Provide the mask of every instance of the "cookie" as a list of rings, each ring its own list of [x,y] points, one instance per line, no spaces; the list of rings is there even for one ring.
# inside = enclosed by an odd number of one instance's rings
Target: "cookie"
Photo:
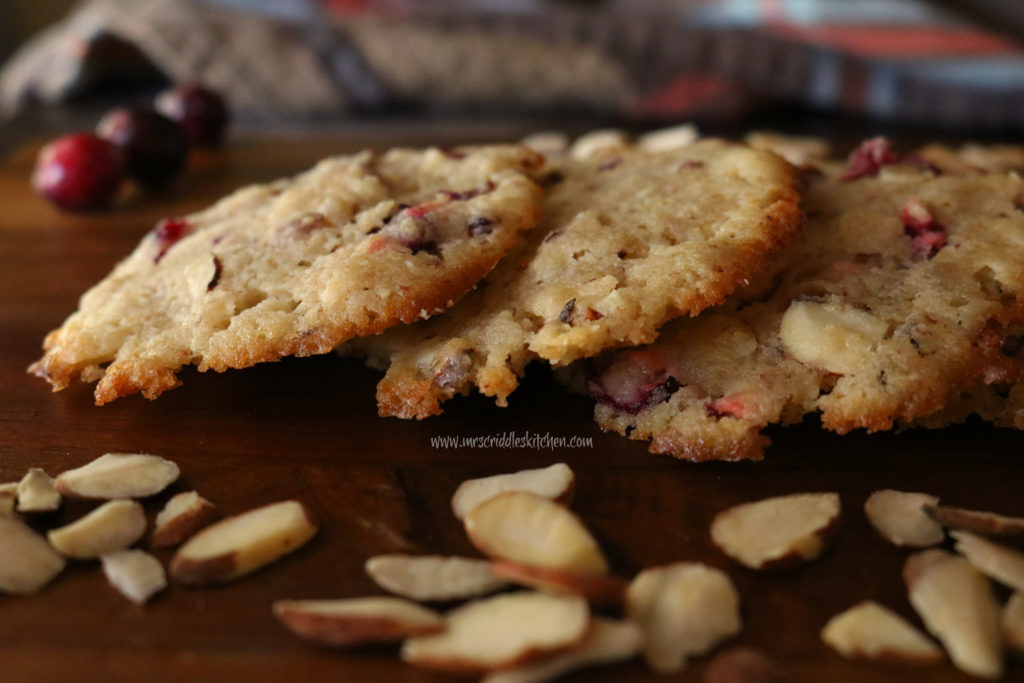
[[[985,145],[974,143],[966,143],[956,148],[934,142],[915,151],[915,155],[944,172],[962,174],[975,172],[982,173],[995,173],[1020,172],[1024,171],[1024,147],[1017,145]]]
[[[940,428],[963,422],[974,415],[998,427],[1024,429],[1024,327],[1020,322],[1010,326],[994,361],[985,367],[969,386],[952,391],[945,406],[931,415],[907,423],[902,426],[911,427]]]
[[[827,160],[831,157],[831,146],[827,140],[815,137],[790,135],[771,131],[751,131],[744,138],[745,142],[755,149],[761,149],[773,152],[785,159],[795,166],[802,167]]]
[[[890,429],[896,420],[911,420],[940,410],[953,390],[964,386],[999,356],[1007,325],[1020,316],[1024,299],[1024,214],[1018,208],[1024,196],[1024,182],[1015,175],[941,175],[912,159],[905,161],[871,141],[872,149],[861,149],[837,175],[819,177],[805,192],[803,206],[809,219],[801,233],[755,283],[733,295],[726,304],[696,318],[669,323],[655,344],[610,354],[575,369],[566,380],[584,386],[597,401],[595,416],[602,428],[651,442],[650,450],[692,460],[761,458],[768,440],[761,432],[767,425],[797,423],[809,414],[819,414],[823,426],[841,434],[860,427],[872,431]]]
[[[439,318],[347,344],[343,352],[367,357],[372,365],[388,369],[376,392],[381,415],[421,418],[441,412],[441,402],[475,388],[504,406],[529,360],[543,359],[560,366],[612,347],[650,342],[663,322],[681,315],[692,315],[723,300],[728,293],[755,273],[793,234],[801,220],[794,170],[775,155],[716,140],[706,140],[668,151],[650,152],[617,143],[590,135],[584,145],[575,144],[549,171],[542,224],[482,282],[481,287]]]
[[[428,317],[448,308],[492,268],[522,232],[539,221],[540,188],[526,176],[540,166],[542,158],[523,147],[510,145],[458,149],[396,150],[330,158],[294,178],[243,188],[199,213],[162,221],[115,270],[83,296],[78,310],[44,340],[45,355],[29,369],[59,390],[77,376],[87,381],[100,380],[94,395],[98,405],[138,391],[150,399],[179,384],[177,372],[192,363],[202,371],[241,368],[287,356],[325,353],[347,339]]]
[[[954,391],[943,408],[933,414],[906,424],[909,427],[939,428],[964,421],[973,414],[996,426],[1024,429],[1024,319],[1010,326],[1006,337],[994,362],[985,368],[970,386]],[[997,174],[1024,171],[1024,147],[1017,145],[983,145],[975,143],[967,143],[955,148],[939,144],[926,145],[915,153],[946,173],[973,174]]]

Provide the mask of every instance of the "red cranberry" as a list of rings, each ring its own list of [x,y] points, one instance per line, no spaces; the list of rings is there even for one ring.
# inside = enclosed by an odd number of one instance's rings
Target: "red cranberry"
[[[200,85],[188,83],[179,85],[163,92],[156,97],[155,106],[158,111],[183,126],[190,143],[205,147],[216,147],[222,144],[226,127],[230,117],[228,108],[223,98],[216,93]]]
[[[110,142],[90,133],[80,133],[61,137],[44,146],[40,152],[32,176],[32,184],[36,191],[55,204],[71,210],[86,210],[108,207],[116,195],[125,176],[125,161],[121,150]]]
[[[650,406],[665,402],[683,386],[670,372],[667,360],[653,350],[636,349],[619,353],[613,363],[599,372],[592,372],[587,382],[587,389],[590,396],[597,401],[634,416]]]
[[[865,177],[875,176],[883,166],[898,163],[902,158],[894,153],[888,140],[882,137],[877,137],[865,141],[851,153],[848,159],[847,166],[839,178],[844,181],[850,181]]]
[[[184,218],[169,218],[160,220],[154,231],[154,234],[157,245],[157,253],[154,258],[154,262],[159,262],[171,247],[191,232],[192,227]]]
[[[159,188],[167,185],[180,174],[186,163],[188,151],[188,140],[182,127],[170,119],[149,108],[133,108],[121,107],[110,111],[99,122],[96,131],[99,136],[121,147],[125,152],[129,175],[142,185],[152,188]]]
[[[905,201],[902,211],[901,218],[904,228],[904,233],[911,238],[911,245],[915,253],[928,259],[932,258],[944,247],[948,244],[947,229],[935,219],[925,204],[919,198],[909,198]]]

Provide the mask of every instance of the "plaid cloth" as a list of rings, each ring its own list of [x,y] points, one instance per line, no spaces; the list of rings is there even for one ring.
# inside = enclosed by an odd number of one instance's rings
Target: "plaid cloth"
[[[767,101],[794,103],[824,111],[841,111],[883,120],[975,129],[1024,127],[1024,51],[1014,35],[1024,34],[1023,0],[978,0],[964,4],[969,14],[923,0],[618,0],[569,4],[530,0],[88,0],[65,21],[23,48],[0,73],[0,105],[12,112],[32,101],[61,102],[112,79],[130,83],[131,58],[104,59],[99,46],[116,40],[134,51],[138,58],[173,80],[201,80],[224,91],[237,109],[262,118],[292,118],[413,107],[445,110],[544,111],[572,108],[643,120],[730,116]]]

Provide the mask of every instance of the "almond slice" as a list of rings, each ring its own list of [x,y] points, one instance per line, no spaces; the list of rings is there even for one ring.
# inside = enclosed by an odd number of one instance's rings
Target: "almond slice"
[[[751,647],[735,646],[726,649],[714,655],[705,667],[704,683],[789,683],[790,679],[779,663],[760,650]]]
[[[804,493],[766,499],[729,508],[716,516],[711,525],[711,539],[724,553],[751,569],[762,569],[792,566],[818,557],[830,541],[841,514],[840,497],[834,493]]]
[[[507,584],[491,571],[491,563],[486,560],[457,557],[431,556],[414,556],[399,554],[374,556],[365,563],[365,571],[379,586],[392,593],[418,601],[444,601],[477,597],[497,591]]]
[[[207,585],[229,581],[251,573],[304,545],[318,530],[308,509],[298,501],[286,500],[261,507],[220,521],[200,531],[181,546],[170,562],[169,573],[174,580],[187,585]]]
[[[821,631],[821,639],[845,658],[913,664],[930,664],[942,661],[944,657],[941,649],[917,629],[899,615],[874,601],[866,600],[831,618]]]
[[[514,491],[501,494],[474,508],[464,520],[465,528],[471,542],[487,556],[535,566],[552,568],[576,573],[606,574],[608,570],[607,562],[596,542],[577,517],[564,506],[530,493]]]
[[[641,651],[643,644],[642,632],[636,624],[626,621],[617,621],[601,617],[594,617],[583,641],[573,649],[518,667],[492,673],[486,676],[480,683],[544,683],[576,670],[602,664],[608,664],[633,658]]]
[[[214,522],[218,516],[215,506],[195,491],[190,491],[177,494],[168,500],[165,506],[156,516],[155,526],[150,543],[151,548],[157,549],[177,546],[203,528]]]
[[[696,141],[700,135],[698,129],[693,123],[686,123],[654,130],[639,136],[635,143],[636,147],[646,152],[657,153],[676,150],[689,145]]]
[[[629,139],[624,131],[616,129],[595,129],[580,136],[570,145],[569,152],[571,158],[578,160],[587,159],[607,150],[622,149],[629,147]]]
[[[955,531],[950,534],[956,540],[955,549],[969,561],[976,569],[997,582],[1017,591],[1024,591],[1024,554],[966,531]]]
[[[17,485],[17,511],[24,513],[49,512],[59,508],[62,500],[61,496],[55,488],[55,480],[40,468],[30,468]]]
[[[501,595],[468,603],[445,615],[446,630],[435,635],[417,636],[406,641],[401,652],[402,659],[415,666],[457,673],[476,673],[515,666],[547,654],[571,648],[584,638],[589,622],[589,611],[586,602],[580,598],[528,592]]]
[[[93,499],[143,498],[160,492],[179,477],[179,469],[176,464],[157,455],[108,453],[80,467],[61,473],[56,479],[57,492],[70,497]]]
[[[142,506],[133,500],[110,500],[83,517],[65,526],[49,531],[48,538],[52,546],[64,556],[79,559],[94,559],[104,554],[127,548],[138,540],[146,530],[146,519]]]
[[[910,601],[930,633],[942,642],[955,666],[968,674],[983,678],[997,678],[1002,675],[1003,667],[998,605],[993,597],[989,581],[965,559],[937,549],[931,549],[914,554],[907,559],[903,571]]]
[[[1024,518],[1009,517],[990,512],[969,510],[968,509],[937,505],[926,505],[924,511],[944,527],[968,531],[985,536],[1003,536],[1018,535],[1024,533]]]
[[[403,599],[391,597],[369,597],[365,598],[326,600],[279,600],[271,608],[276,618],[296,636],[322,645],[335,647],[397,642],[407,637],[438,632],[445,628],[441,615],[429,609]]]
[[[574,488],[574,473],[565,463],[557,463],[545,468],[525,470],[465,481],[457,488],[452,500],[453,512],[458,519],[463,520],[475,507],[500,494],[511,491],[525,491],[541,497],[568,504]]]
[[[534,151],[546,156],[549,155],[555,156],[563,154],[567,151],[570,143],[570,138],[565,132],[552,130],[544,130],[535,132],[527,135],[520,140],[520,144]]]
[[[1015,592],[1010,598],[1004,607],[1001,621],[1004,638],[1007,645],[1018,652],[1024,652],[1024,595]]]
[[[163,566],[157,558],[141,550],[121,550],[105,554],[100,557],[104,573],[111,585],[131,601],[139,605],[144,604],[155,594],[167,587],[167,581]]]
[[[887,489],[874,492],[865,502],[864,511],[870,523],[885,539],[897,546],[926,547],[940,544],[944,539],[944,532],[942,527],[923,510],[925,505],[936,506],[939,501],[938,497],[922,493],[910,493]]]
[[[66,563],[64,558],[57,554],[45,539],[26,525],[16,519],[0,516],[0,592],[15,595],[30,595],[36,593],[52,581],[63,569]]]
[[[888,323],[866,310],[842,304],[828,303],[799,298],[791,303],[781,318],[778,338],[785,350],[797,360],[840,375],[856,372],[863,368],[873,352],[876,344],[884,338],[888,331]]]
[[[494,576],[515,584],[549,592],[579,595],[592,604],[607,606],[622,605],[628,583],[620,577],[596,574],[584,574],[522,564],[504,560],[497,560],[490,566]]]
[[[683,670],[689,657],[706,653],[722,641],[739,633],[741,626],[738,592],[726,573],[702,564],[683,562],[644,570],[633,579],[627,591],[627,616],[641,626],[645,639],[644,656],[649,668],[658,673],[669,673]]]

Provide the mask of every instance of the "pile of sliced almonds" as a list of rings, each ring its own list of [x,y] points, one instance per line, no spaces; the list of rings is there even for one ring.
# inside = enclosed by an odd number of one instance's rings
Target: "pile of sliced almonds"
[[[144,536],[149,525],[143,506],[136,500],[158,495],[179,478],[178,465],[157,455],[110,453],[53,478],[39,468],[31,468],[20,481],[0,485],[0,592],[15,595],[31,595],[43,589],[65,568],[68,559],[84,561],[99,560],[109,582],[130,600],[141,605],[167,586],[167,573],[177,582],[189,585],[207,585],[231,580],[252,572],[301,546],[318,531],[307,508],[297,501],[281,501],[218,522],[215,506],[192,490],[174,495],[157,515],[149,544],[152,549],[167,548],[182,544],[170,562],[168,573],[158,558],[140,549],[130,549]],[[77,520],[48,532],[44,538],[20,517],[59,509],[65,497],[98,501],[99,505]]]
[[[725,572],[699,563],[683,562],[644,570],[631,582],[610,573],[609,563],[594,537],[567,505],[574,486],[574,473],[562,463],[550,467],[466,481],[458,488],[452,500],[453,512],[463,523],[470,541],[487,559],[433,556],[388,555],[369,558],[365,567],[368,575],[382,588],[398,596],[327,600],[282,600],[273,604],[273,613],[294,634],[321,645],[338,647],[401,642],[401,658],[414,666],[458,674],[483,674],[486,683],[537,683],[585,667],[628,660],[641,654],[653,671],[665,673],[682,671],[690,658],[705,654],[741,630],[738,592]],[[469,601],[442,614],[415,602],[449,602],[455,600]],[[594,613],[600,607],[626,613],[623,620]],[[486,596],[511,586],[528,588]]]
[[[368,558],[364,570],[390,596],[315,600],[279,600],[272,613],[294,634],[320,645],[340,647],[401,643],[401,658],[414,666],[459,674],[483,674],[485,683],[540,683],[581,668],[642,657],[653,672],[676,673],[741,631],[740,596],[726,573],[698,562],[682,562],[644,569],[631,580],[614,575],[597,541],[568,505],[576,482],[570,467],[561,464],[463,482],[452,497],[452,509],[483,558],[395,554]],[[946,658],[967,674],[995,680],[1004,674],[1004,649],[1024,651],[1024,553],[989,537],[1024,536],[1024,519],[941,505],[937,496],[881,489],[863,505],[868,520],[883,538],[897,546],[921,549],[907,558],[903,572],[909,602],[934,640],[890,609],[868,599],[831,618],[820,633],[823,641],[846,658],[932,665]],[[153,454],[109,454],[55,477],[32,467],[19,482],[0,484],[0,593],[32,595],[50,583],[71,560],[99,560],[111,585],[140,605],[168,585],[164,567],[155,556],[133,547],[150,527],[140,499],[158,494],[179,478],[178,465]],[[178,547],[166,572],[178,583],[194,586],[217,584],[242,577],[301,547],[319,530],[306,506],[288,499],[218,521],[216,507],[192,490],[172,496],[156,517],[150,548]],[[738,563],[755,570],[786,567],[818,558],[834,537],[843,510],[837,493],[795,493],[731,507],[715,516],[709,532],[715,545]],[[706,681],[785,681],[785,673],[764,653],[744,647],[720,652],[706,667]],[[41,535],[21,517],[59,509],[65,496],[101,502],[79,519]],[[1014,591],[1004,606],[997,603],[992,581]],[[420,603],[465,602],[443,614]],[[955,552],[936,547],[947,542]]]
[[[896,545],[924,549],[908,557],[902,571],[910,602],[928,632],[941,643],[954,666],[978,678],[997,679],[1004,673],[1004,648],[1024,650],[1024,553],[986,537],[1024,535],[1024,519],[940,505],[937,496],[883,489],[872,494],[865,503],[865,515],[882,537]],[[847,658],[874,659],[913,663],[932,663],[943,660],[942,649],[914,627],[888,609],[869,601],[855,606],[830,620],[821,633],[823,640]],[[993,591],[993,581],[1015,592],[1004,606],[1000,606]],[[945,542],[948,534],[957,554],[935,547]]]

